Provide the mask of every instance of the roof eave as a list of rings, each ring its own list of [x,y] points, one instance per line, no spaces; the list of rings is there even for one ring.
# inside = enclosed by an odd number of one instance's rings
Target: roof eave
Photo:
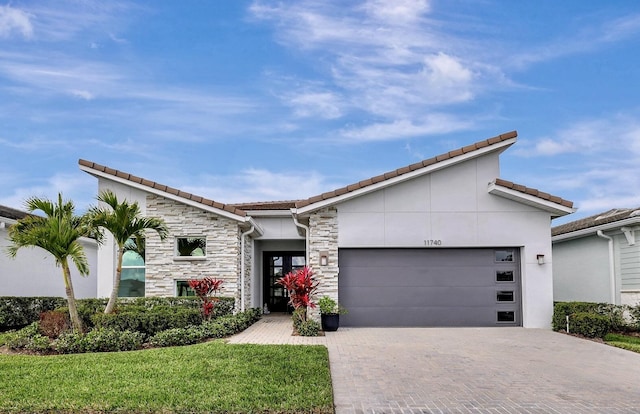
[[[302,215],[352,199],[396,184],[458,164],[494,152],[502,152],[517,141],[517,136],[489,146],[488,146],[445,160],[438,162],[392,178],[340,195],[321,200],[303,207],[292,209],[297,215]]]
[[[627,226],[636,225],[636,226],[640,225],[640,217],[632,217],[626,219],[589,227],[582,229],[552,236],[552,242],[562,241],[579,238],[595,234],[599,231],[603,231],[618,230],[623,227]]]
[[[153,194],[185,204],[206,211],[240,222],[248,222],[251,218],[249,217],[237,215],[228,211],[216,208],[216,207],[207,205],[154,188],[125,179],[117,176],[102,172],[87,166],[80,164],[79,166],[80,170],[92,175],[112,181]]]
[[[538,208],[545,211],[549,212],[553,218],[564,216],[575,212],[577,209],[569,207],[531,195],[527,194],[498,185],[494,182],[491,182],[488,187],[488,193]]]

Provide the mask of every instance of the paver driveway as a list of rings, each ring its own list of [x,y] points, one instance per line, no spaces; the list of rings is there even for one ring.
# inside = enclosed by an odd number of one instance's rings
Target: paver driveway
[[[343,328],[319,338],[291,337],[290,318],[266,318],[238,336],[232,338],[230,342],[325,344],[329,349],[336,413],[640,413],[640,355],[627,351],[549,331],[518,328]]]

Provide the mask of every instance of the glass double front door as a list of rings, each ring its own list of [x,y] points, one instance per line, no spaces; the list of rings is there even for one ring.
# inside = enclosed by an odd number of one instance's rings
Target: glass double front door
[[[267,305],[270,312],[285,312],[289,310],[288,305],[289,298],[285,288],[275,282],[289,272],[303,268],[305,265],[305,252],[265,252],[263,259],[264,267],[263,271],[264,283],[264,301]]]

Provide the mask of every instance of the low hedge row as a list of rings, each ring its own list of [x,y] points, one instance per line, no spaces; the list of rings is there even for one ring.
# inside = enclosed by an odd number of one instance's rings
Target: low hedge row
[[[57,353],[62,354],[92,352],[126,351],[140,349],[145,347],[145,334],[138,332],[108,328],[95,328],[86,334],[66,332],[53,340],[42,334],[38,322],[34,322],[21,330],[5,335],[5,344],[10,348],[16,350],[27,350],[43,354]],[[157,347],[187,345],[215,338],[221,338],[232,335],[247,328],[261,317],[261,309],[255,308],[233,315],[226,315],[213,320],[207,321],[199,325],[192,325],[181,328],[173,328],[159,332],[148,339],[147,345]]]
[[[0,331],[22,328],[39,320],[41,313],[58,309],[66,310],[67,303],[66,298],[58,297],[25,297],[5,296],[0,298]],[[149,309],[157,307],[186,307],[194,309],[201,309],[202,303],[198,297],[149,297],[147,298],[120,298],[116,310],[121,311],[131,306],[143,307]],[[78,312],[85,327],[89,328],[93,327],[92,315],[102,313],[107,303],[107,299],[77,299]],[[234,308],[234,298],[225,297],[216,302],[216,306],[212,315],[214,318],[232,313]]]
[[[603,338],[609,331],[623,331],[628,329],[633,322],[625,319],[625,313],[629,308],[625,306],[619,306],[606,303],[576,302],[558,302],[554,304],[554,311],[552,321],[552,328],[556,331],[567,331],[567,316],[568,318],[569,332],[593,338]]]
[[[132,331],[139,332],[146,336],[152,336],[159,332],[169,329],[176,328],[183,328],[190,325],[200,325],[203,321],[202,312],[197,308],[182,307],[156,306],[152,308],[147,308],[139,306],[130,305],[122,308],[122,310],[112,314],[96,313],[91,317],[92,325],[97,328],[110,329],[121,331]]]

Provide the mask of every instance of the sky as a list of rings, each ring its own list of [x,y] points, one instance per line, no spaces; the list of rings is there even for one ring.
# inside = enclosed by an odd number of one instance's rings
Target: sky
[[[22,209],[28,196],[56,198],[58,192],[75,203],[80,213],[96,201],[97,179],[79,170],[78,159],[85,159],[225,203],[286,200],[307,198],[513,130],[518,130],[518,142],[501,155],[501,177],[575,202],[578,212],[553,221],[558,224],[615,208],[640,207],[640,2],[634,1],[372,0],[368,1],[204,0],[103,1],[81,0],[32,1],[0,0],[0,205]]]

